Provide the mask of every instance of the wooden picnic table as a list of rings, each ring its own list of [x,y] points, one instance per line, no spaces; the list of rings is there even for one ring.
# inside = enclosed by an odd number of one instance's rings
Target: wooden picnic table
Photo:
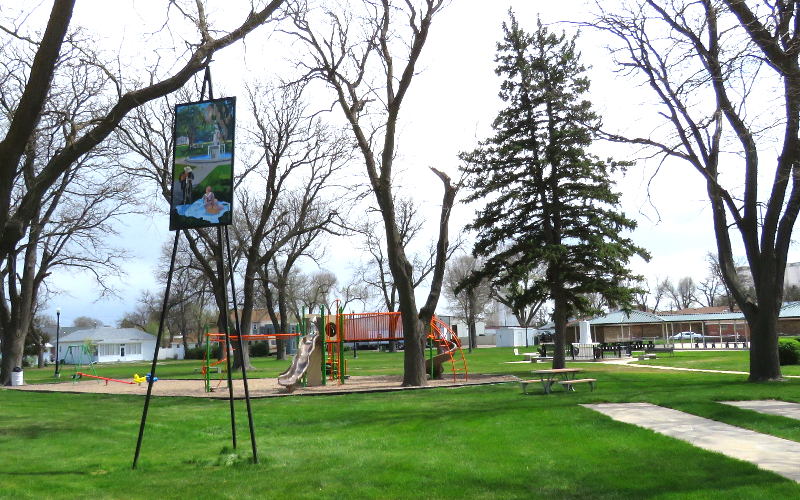
[[[535,382],[541,382],[543,386],[545,394],[550,394],[553,385],[558,383],[567,387],[567,390],[574,390],[570,381],[575,381],[575,374],[583,370],[576,368],[562,368],[560,369],[554,369],[532,370],[532,373],[541,377],[537,380],[522,381],[523,386],[523,390],[527,395],[526,387],[528,383]],[[592,380],[592,384],[595,379],[586,379],[587,381]]]

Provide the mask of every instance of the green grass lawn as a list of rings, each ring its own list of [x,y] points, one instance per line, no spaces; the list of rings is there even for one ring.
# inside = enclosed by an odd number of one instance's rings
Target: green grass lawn
[[[635,361],[636,364],[670,366],[688,368],[740,371],[747,372],[749,368],[749,351],[676,351],[674,356],[659,353],[656,360]],[[800,365],[786,365],[781,367],[783,375],[800,375]]]
[[[647,401],[800,442],[800,427],[797,421],[721,405],[718,400],[777,398],[800,403],[800,381],[751,385],[743,375],[679,372],[584,363],[576,364],[599,381],[595,392],[522,395],[518,384],[388,393],[260,399],[252,401],[261,463],[255,466],[246,460],[250,448],[243,402],[236,405],[240,456],[230,452],[229,406],[226,401],[168,398],[153,398],[139,469],[130,470],[143,399],[139,396],[45,393],[0,390],[0,498],[488,498],[799,498],[800,485],[745,463],[692,447],[687,443],[615,421],[582,407],[578,403]],[[509,349],[481,349],[469,355],[471,373],[512,373],[526,378],[537,365],[503,363],[514,358]],[[363,352],[351,364],[352,372],[377,373],[401,369],[402,354]],[[186,373],[189,363],[164,362],[164,372]],[[271,366],[281,372],[289,363],[264,358],[264,374]],[[101,368],[110,375],[118,366]]]
[[[350,375],[401,375],[403,370],[403,353],[380,352],[373,350],[359,350],[355,358],[353,351],[345,351],[343,356],[347,363]],[[477,349],[474,355],[465,352],[469,370],[478,373],[506,373],[510,366],[504,362],[514,360],[513,350],[509,348]],[[156,373],[159,378],[168,379],[198,379],[202,377],[200,370],[203,363],[199,360],[162,360],[157,363]],[[111,363],[95,364],[95,370],[99,376],[130,380],[134,374],[143,375],[151,370],[151,362],[134,362],[130,363]],[[30,384],[49,383],[69,384],[77,368],[73,365],[62,365],[60,369],[61,375],[60,379],[54,379],[54,364],[44,368],[25,368],[24,373],[25,382]],[[273,357],[251,357],[253,369],[248,371],[248,378],[274,378],[289,367],[291,360],[279,360]],[[83,366],[83,372],[90,373],[88,366]],[[219,378],[220,374],[212,373],[212,378]],[[233,376],[240,377],[238,370]],[[225,368],[224,362],[220,367]]]
[[[748,372],[749,353],[745,351],[676,351],[674,356],[659,354],[657,359],[634,362],[641,365],[657,365]],[[355,359],[351,350],[344,353],[350,375],[402,375],[403,352],[392,353],[361,349]],[[505,362],[523,359],[514,356],[512,348],[481,348],[471,354],[464,350],[470,373],[512,373],[516,367],[529,365],[510,365]],[[201,360],[164,360],[158,362],[156,373],[161,379],[201,379]],[[98,376],[131,380],[134,373],[142,375],[150,371],[151,362],[132,363],[107,363],[95,365]],[[71,376],[77,369],[72,365],[62,365],[60,379],[53,378],[54,366],[42,368],[26,368],[24,373],[25,383],[71,383]],[[251,358],[254,369],[247,372],[250,378],[274,378],[289,367],[290,360],[278,360],[273,356]],[[800,375],[800,364],[781,367],[784,375]],[[211,378],[220,378],[226,375],[213,373]],[[241,377],[237,370],[233,377]],[[547,365],[538,365],[541,369]]]

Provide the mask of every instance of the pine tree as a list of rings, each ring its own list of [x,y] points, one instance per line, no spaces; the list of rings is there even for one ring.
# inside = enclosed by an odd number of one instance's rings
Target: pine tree
[[[544,299],[553,300],[555,329],[555,368],[564,367],[565,327],[569,316],[591,312],[586,296],[593,292],[600,293],[609,303],[621,308],[631,308],[634,290],[626,285],[637,280],[627,268],[628,260],[635,255],[648,259],[647,252],[619,233],[635,229],[635,223],[617,210],[620,195],[614,191],[610,174],[626,163],[600,159],[588,152],[599,126],[599,119],[584,96],[590,84],[575,48],[575,38],[550,33],[539,20],[537,31],[530,35],[520,28],[511,11],[510,23],[503,23],[504,38],[498,45],[496,73],[504,78],[499,95],[506,104],[493,123],[494,135],[480,144],[474,151],[461,154],[470,192],[467,201],[486,200],[486,206],[478,211],[470,227],[478,232],[473,252],[487,261],[473,279],[491,278],[496,286],[513,285],[539,265],[544,265],[546,273],[512,298],[521,305]]]

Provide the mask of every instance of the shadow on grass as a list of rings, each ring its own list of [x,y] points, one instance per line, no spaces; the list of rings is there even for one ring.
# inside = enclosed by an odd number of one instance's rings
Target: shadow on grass
[[[67,475],[86,476],[93,475],[90,471],[70,470],[50,470],[48,471],[6,471],[0,472],[0,477],[5,476],[40,476]]]
[[[46,425],[35,423],[23,425],[16,425],[12,424],[5,427],[0,427],[0,436],[8,436],[34,439],[54,433],[70,432],[79,428],[78,426],[66,425]]]

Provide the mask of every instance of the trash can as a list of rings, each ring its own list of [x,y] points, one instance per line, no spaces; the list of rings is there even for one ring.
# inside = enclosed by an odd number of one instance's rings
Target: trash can
[[[14,367],[12,371],[11,378],[11,386],[19,386],[23,385],[23,370],[19,367]]]

